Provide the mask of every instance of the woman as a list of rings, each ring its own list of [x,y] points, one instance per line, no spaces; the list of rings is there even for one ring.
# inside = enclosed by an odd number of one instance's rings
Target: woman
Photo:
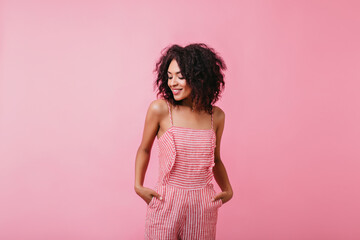
[[[155,83],[158,88],[158,94],[163,98],[153,101],[149,106],[146,117],[142,141],[136,155],[135,172],[135,191],[147,204],[145,231],[145,239],[215,239],[218,209],[232,198],[233,192],[224,166],[220,157],[220,143],[224,127],[225,113],[218,107],[213,105],[218,99],[224,87],[224,83],[222,70],[226,69],[225,64],[213,49],[204,44],[191,44],[183,48],[178,45],[173,45],[167,49],[156,64],[157,79]],[[145,176],[153,142],[157,135],[159,150],[159,178],[154,190],[143,186]],[[216,194],[212,181],[214,177],[222,192]]]

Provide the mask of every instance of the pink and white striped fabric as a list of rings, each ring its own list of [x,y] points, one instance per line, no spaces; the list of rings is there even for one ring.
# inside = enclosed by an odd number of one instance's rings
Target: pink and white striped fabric
[[[168,240],[174,240],[181,239],[188,240],[215,239],[218,210],[222,205],[222,199],[212,202],[211,198],[216,195],[212,182],[213,178],[214,154],[216,143],[216,135],[213,129],[213,115],[211,115],[211,129],[195,129],[173,126],[169,102],[167,102],[169,110],[169,115],[171,126],[158,140],[159,150],[159,178],[154,190],[162,196],[162,200],[153,197],[147,208],[145,230],[145,239]]]

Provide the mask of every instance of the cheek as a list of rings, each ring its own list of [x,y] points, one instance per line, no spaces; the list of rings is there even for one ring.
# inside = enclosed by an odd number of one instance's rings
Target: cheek
[[[190,95],[191,91],[191,88],[187,87],[186,90],[186,94],[189,95]]]

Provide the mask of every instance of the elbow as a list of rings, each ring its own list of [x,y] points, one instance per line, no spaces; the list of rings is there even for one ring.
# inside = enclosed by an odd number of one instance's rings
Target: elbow
[[[150,154],[151,153],[151,149],[141,146],[139,147],[137,152],[139,153]]]
[[[215,165],[220,164],[222,162],[220,157],[215,157],[214,160]]]

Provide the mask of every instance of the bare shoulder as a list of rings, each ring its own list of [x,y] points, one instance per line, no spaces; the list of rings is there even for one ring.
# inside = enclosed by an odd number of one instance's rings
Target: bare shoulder
[[[167,104],[165,100],[163,99],[156,99],[151,102],[148,109],[148,114],[152,115],[153,116],[157,116],[155,117],[161,118],[166,114],[168,110],[167,109]]]
[[[224,130],[225,117],[225,113],[221,108],[217,106],[213,106],[213,114],[214,128],[215,130],[217,135],[217,139],[220,139],[222,134],[223,128]]]
[[[213,109],[214,121],[219,122],[220,122],[224,121],[225,117],[225,113],[221,108],[217,106],[213,106]]]

